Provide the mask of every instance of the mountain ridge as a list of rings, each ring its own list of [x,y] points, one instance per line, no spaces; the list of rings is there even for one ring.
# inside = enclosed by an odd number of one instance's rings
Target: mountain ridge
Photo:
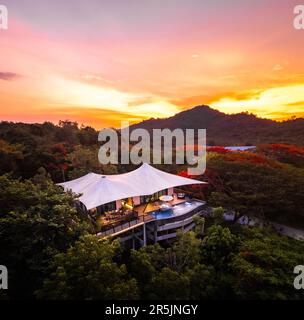
[[[304,118],[291,119],[280,122],[274,120],[262,118],[250,113],[245,112],[234,114],[226,114],[217,110],[213,109],[206,105],[199,105],[187,110],[182,111],[171,117],[159,119],[152,118],[130,126],[130,131],[140,127],[149,131],[153,129],[162,129],[167,128],[173,130],[177,128],[186,129],[207,129],[207,143],[210,145],[249,145],[265,143],[289,143],[299,145],[303,145],[304,141]]]

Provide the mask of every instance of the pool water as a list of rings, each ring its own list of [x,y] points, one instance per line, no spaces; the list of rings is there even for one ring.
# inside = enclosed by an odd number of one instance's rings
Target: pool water
[[[204,202],[196,201],[187,201],[173,206],[172,209],[171,209],[164,211],[157,210],[150,213],[148,214],[150,215],[156,219],[165,219],[185,214],[189,212],[202,205],[203,203]]]
[[[162,211],[158,210],[150,213],[148,213],[152,216],[157,219],[164,219],[169,218],[173,216],[173,210],[171,209],[166,211]]]

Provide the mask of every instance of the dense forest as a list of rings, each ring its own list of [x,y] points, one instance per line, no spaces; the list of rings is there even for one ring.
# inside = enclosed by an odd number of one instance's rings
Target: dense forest
[[[72,204],[73,198],[49,181],[37,176],[33,180],[18,181],[4,175],[0,179],[1,192],[0,197],[1,211],[0,224],[1,262],[7,266],[10,272],[10,290],[1,291],[1,299],[183,299],[303,299],[303,292],[293,289],[293,268],[302,261],[304,246],[303,242],[277,235],[270,229],[259,229],[223,221],[221,208],[214,209],[214,217],[207,219],[199,218],[195,231],[182,234],[169,246],[162,247],[158,244],[135,250],[127,251],[118,242],[99,239],[92,234],[92,226],[87,218],[79,215]],[[202,235],[203,225],[205,230]]]
[[[231,299],[303,299],[303,292],[293,289],[294,266],[303,264],[304,243],[275,233],[271,228],[259,228],[240,225],[234,221],[223,221],[223,213],[228,210],[238,215],[251,215],[304,229],[304,147],[283,143],[259,144],[253,152],[232,152],[220,147],[208,147],[207,171],[198,178],[208,182],[203,194],[209,205],[214,208],[212,217],[198,220],[195,231],[182,234],[168,246],[153,245],[137,250],[127,250],[116,241],[103,240],[96,237],[94,228],[87,216],[76,211],[74,204],[74,196],[63,192],[55,183],[76,178],[90,171],[109,174],[127,171],[133,168],[113,165],[102,166],[98,163],[97,154],[98,147],[97,133],[93,128],[81,126],[71,121],[61,121],[58,126],[51,123],[29,124],[2,122],[0,128],[0,229],[1,264],[8,266],[10,274],[10,289],[0,292],[2,299]],[[185,166],[163,165],[161,169],[186,176]],[[201,196],[194,186],[188,191]]]

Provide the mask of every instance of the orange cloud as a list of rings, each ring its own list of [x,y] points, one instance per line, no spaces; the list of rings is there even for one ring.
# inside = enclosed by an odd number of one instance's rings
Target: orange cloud
[[[153,117],[167,117],[195,105],[208,104],[221,111],[232,113],[244,111],[256,112],[259,116],[277,119],[288,118],[292,115],[301,116],[303,112],[304,90],[304,65],[302,45],[302,34],[293,29],[290,22],[290,4],[282,1],[274,7],[270,5],[262,10],[258,4],[252,4],[250,10],[252,18],[249,23],[239,7],[229,8],[222,11],[212,11],[193,10],[185,4],[184,10],[178,10],[177,19],[172,19],[176,12],[167,7],[171,19],[161,19],[158,9],[156,16],[160,18],[159,23],[146,23],[152,13],[147,9],[146,16],[137,26],[136,19],[124,20],[125,14],[117,16],[115,10],[105,16],[108,20],[103,26],[110,24],[111,28],[97,28],[90,18],[80,26],[67,12],[61,21],[63,28],[59,32],[51,30],[45,8],[39,14],[39,26],[33,25],[31,19],[18,20],[11,16],[9,30],[0,36],[1,57],[0,64],[0,80],[14,79],[19,81],[0,81],[0,119],[24,121],[36,121],[69,119],[95,126],[118,126],[120,120],[129,119],[134,122]],[[95,23],[100,23],[102,19],[95,17]],[[71,25],[70,29],[66,27],[67,19]],[[17,78],[20,73],[25,76]],[[82,32],[85,23],[86,30]]]

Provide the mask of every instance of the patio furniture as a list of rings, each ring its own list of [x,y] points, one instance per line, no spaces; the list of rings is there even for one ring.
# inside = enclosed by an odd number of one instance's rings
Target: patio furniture
[[[172,206],[169,204],[163,203],[165,204],[160,205],[160,211],[165,212],[163,211],[168,211],[172,209]]]
[[[178,199],[184,199],[185,197],[185,193],[178,193],[177,196]]]
[[[156,201],[151,204],[155,207],[159,207],[160,206],[160,202],[158,201]]]
[[[163,195],[159,197],[159,200],[166,202],[169,202],[173,200],[174,198],[170,195]]]

